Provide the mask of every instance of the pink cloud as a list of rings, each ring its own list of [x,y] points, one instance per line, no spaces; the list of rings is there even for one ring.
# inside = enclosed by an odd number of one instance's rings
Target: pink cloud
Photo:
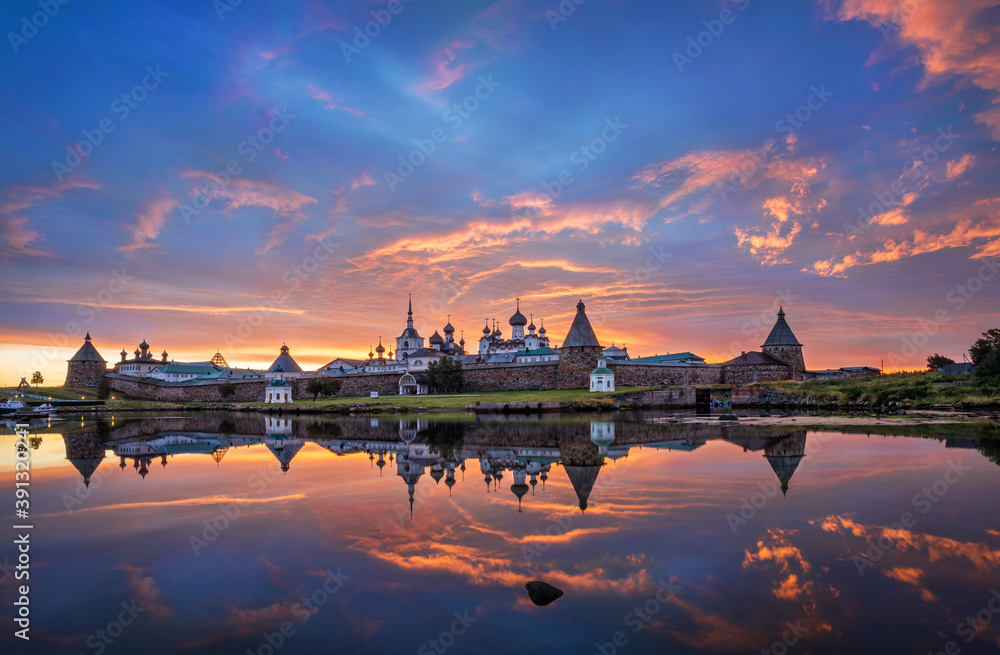
[[[136,213],[136,222],[127,229],[131,234],[131,241],[118,249],[127,253],[131,253],[141,249],[152,247],[153,243],[172,212],[179,205],[179,201],[174,198],[164,189],[157,196],[142,204]]]
[[[0,256],[33,256],[52,257],[52,253],[35,247],[31,245],[40,239],[40,234],[28,226],[28,217],[20,214],[51,200],[57,199],[69,191],[77,189],[101,189],[99,184],[78,179],[70,178],[47,186],[13,185],[4,188],[4,199],[0,206]]]
[[[328,111],[339,110],[360,118],[365,116],[365,112],[342,104],[333,94],[314,85],[309,85],[307,89],[310,96],[316,99],[326,102],[324,109]]]
[[[211,201],[220,202],[219,212],[226,214],[231,214],[240,208],[261,207],[269,209],[282,219],[271,230],[264,244],[256,250],[258,254],[262,254],[283,243],[287,237],[305,217],[303,210],[305,206],[317,203],[316,199],[276,182],[259,180],[233,179],[226,183],[212,173],[193,171],[181,172],[181,177],[207,180],[214,183],[210,188],[198,183],[188,191],[192,198],[202,194]]]
[[[471,62],[455,63],[462,51],[473,46],[472,42],[464,42],[456,40],[433,55],[430,62],[431,73],[429,78],[417,87],[417,92],[424,95],[440,91],[462,79],[477,66]]]
[[[351,186],[351,190],[356,190],[359,188],[366,186],[374,186],[375,182],[369,173],[365,170],[359,177],[352,181]]]

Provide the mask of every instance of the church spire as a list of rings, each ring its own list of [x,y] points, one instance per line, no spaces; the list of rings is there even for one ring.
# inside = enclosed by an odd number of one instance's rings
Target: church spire
[[[409,328],[413,328],[413,323],[412,300],[412,294],[409,294],[408,310],[407,327]]]

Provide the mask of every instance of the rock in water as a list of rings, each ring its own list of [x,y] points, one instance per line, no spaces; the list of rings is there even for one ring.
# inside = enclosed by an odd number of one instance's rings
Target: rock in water
[[[553,602],[563,595],[563,591],[543,581],[530,581],[525,584],[530,600],[537,606],[545,606]]]
[[[731,414],[721,414],[718,420],[723,421],[738,421],[738,419],[735,415]]]

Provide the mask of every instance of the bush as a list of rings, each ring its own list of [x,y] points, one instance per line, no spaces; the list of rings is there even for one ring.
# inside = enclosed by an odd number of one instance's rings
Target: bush
[[[340,390],[342,386],[342,380],[329,378],[312,378],[306,383],[305,392],[310,395],[316,400],[321,396],[327,397],[336,395]]]
[[[218,390],[220,395],[223,399],[228,399],[232,397],[236,394],[236,385],[230,382],[227,382],[220,385]]]
[[[102,377],[98,385],[97,384],[96,395],[97,399],[102,400],[106,400],[110,397],[111,389],[107,379]]]
[[[986,387],[1000,387],[1000,350],[995,350],[983,358],[976,368],[975,375],[977,386]]]

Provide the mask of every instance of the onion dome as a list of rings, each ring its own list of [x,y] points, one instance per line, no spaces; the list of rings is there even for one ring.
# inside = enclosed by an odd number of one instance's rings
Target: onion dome
[[[526,318],[520,313],[519,308],[519,299],[518,297],[517,302],[516,312],[510,317],[509,322],[510,326],[525,326],[528,322]]]
[[[137,358],[141,354],[139,349],[138,348],[134,351],[134,354]]]
[[[521,500],[527,493],[530,489],[528,485],[522,482],[523,483],[518,483],[512,484],[511,489],[512,493],[518,498],[518,512],[521,512]]]
[[[375,350],[379,355],[381,357],[383,353],[384,353],[386,349],[385,348],[382,344],[381,342],[381,338],[379,337],[380,340],[378,345]]]
[[[429,343],[432,345],[440,345],[444,343],[444,340],[436,330],[433,335],[429,339]]]
[[[531,318],[527,328],[529,331],[533,331],[537,328],[536,327],[533,322],[533,315],[531,315]]]
[[[149,346],[149,344],[144,340],[139,344],[139,348],[143,350],[148,350]]]
[[[440,483],[440,481],[445,475],[443,471],[439,468],[434,468],[430,473],[430,478],[434,479],[435,483]]]
[[[370,351],[368,354],[369,359],[372,359],[374,356],[374,354],[371,349],[371,345],[370,347]]]
[[[127,353],[125,349],[123,348],[120,354],[123,356],[127,356]]]
[[[164,350],[161,354],[161,355],[165,360],[168,356],[168,355],[167,351]]]
[[[443,330],[446,335],[455,333],[455,329],[450,322],[450,314],[448,318],[448,322],[446,325],[443,329]]]
[[[490,330],[488,320],[486,325],[483,329],[483,333],[485,336],[489,336],[491,331]]]
[[[546,332],[545,328],[544,327],[544,321],[542,318],[541,324],[541,328],[539,329],[539,333],[540,335],[544,335]]]

